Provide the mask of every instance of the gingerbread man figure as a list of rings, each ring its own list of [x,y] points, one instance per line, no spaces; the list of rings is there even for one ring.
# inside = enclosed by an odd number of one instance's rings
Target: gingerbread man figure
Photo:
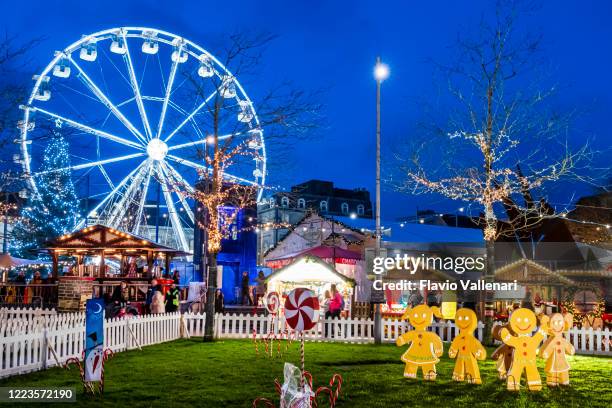
[[[459,329],[459,333],[452,342],[449,351],[449,358],[456,358],[456,362],[452,378],[456,381],[462,381],[467,380],[468,383],[477,384],[482,384],[477,360],[484,360],[486,357],[486,350],[479,341],[473,334],[478,322],[476,314],[473,310],[466,308],[462,308],[456,311],[455,324]]]
[[[514,348],[512,363],[509,371],[507,375],[507,389],[511,391],[518,391],[520,388],[520,381],[524,370],[527,382],[527,388],[531,391],[538,391],[542,389],[541,379],[536,364],[536,351],[545,336],[545,331],[543,327],[546,327],[548,320],[548,316],[542,316],[541,321],[541,326],[533,336],[531,335],[537,325],[537,320],[534,312],[529,309],[521,308],[514,311],[509,319],[510,325],[516,336],[511,335],[507,328],[502,329],[500,335],[503,342],[508,345]]]
[[[573,324],[573,315],[569,314],[563,315],[559,313],[554,313],[550,319],[547,329],[550,336],[544,344],[540,351],[540,357],[546,359],[545,371],[547,386],[569,385],[569,374],[570,366],[566,359],[566,354],[572,355],[575,354],[575,349],[572,344],[564,338],[563,333],[571,328]]]
[[[443,344],[439,336],[432,332],[427,331],[426,328],[432,324],[434,315],[440,318],[442,317],[440,309],[434,306],[430,307],[426,305],[419,305],[413,308],[409,308],[402,317],[402,319],[408,319],[414,329],[398,337],[396,342],[397,346],[402,346],[410,343],[408,350],[403,354],[401,358],[406,364],[404,376],[408,378],[416,378],[419,367],[421,368],[424,379],[432,381],[436,379],[436,365],[439,361],[439,357],[443,354]]]
[[[498,372],[498,376],[500,380],[504,380],[507,378],[507,374],[510,369],[513,357],[514,348],[506,344],[502,343],[491,355],[491,359],[497,362],[496,364],[496,368]],[[502,329],[506,328],[512,336],[517,335],[512,330],[509,324],[494,326],[492,330],[492,335],[495,340],[502,341],[501,334]]]

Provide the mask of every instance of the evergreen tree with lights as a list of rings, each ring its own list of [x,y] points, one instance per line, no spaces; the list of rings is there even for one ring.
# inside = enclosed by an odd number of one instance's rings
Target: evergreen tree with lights
[[[35,178],[38,194],[32,192],[32,196],[22,212],[21,219],[14,229],[11,252],[22,257],[35,257],[31,250],[40,247],[45,241],[63,234],[73,229],[80,217],[79,212],[79,205],[70,171],[70,156],[68,152],[69,145],[63,136],[54,132],[51,140],[45,149],[40,174]]]

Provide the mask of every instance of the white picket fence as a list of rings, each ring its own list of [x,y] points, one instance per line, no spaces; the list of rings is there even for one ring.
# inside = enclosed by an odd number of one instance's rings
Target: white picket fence
[[[54,309],[28,308],[12,308],[2,307],[0,310],[0,323],[7,321],[13,320],[28,321],[39,318],[58,314]]]
[[[11,325],[12,331],[0,329],[5,334],[0,337],[0,378],[64,364],[71,357],[81,358],[84,347],[84,315],[77,313],[62,320],[61,315],[49,315],[38,320],[32,318],[30,325],[25,324],[21,326],[8,320],[1,321]],[[183,337],[204,335],[205,314],[188,314],[171,313],[166,314],[110,319],[105,320],[105,347],[117,352],[174,340]],[[277,337],[296,336],[287,327],[284,319],[271,316],[228,314],[216,314],[214,331],[217,338],[247,339],[267,337],[271,333]],[[315,327],[305,333],[305,338],[310,341],[360,343],[369,343],[374,341],[374,322],[370,319],[336,319],[319,321]],[[573,327],[566,335],[578,354],[612,355],[612,334],[609,329],[597,330]],[[406,321],[382,319],[382,342],[392,343],[400,335],[412,329]],[[440,321],[431,325],[430,330],[436,333],[445,342],[451,341],[458,332],[452,321]],[[482,340],[484,324],[480,321],[475,334]]]
[[[85,327],[84,321],[71,325],[48,327],[28,330],[9,336],[0,337],[0,378],[39,370],[58,365],[64,365],[69,358],[76,358],[81,359],[85,344]],[[104,324],[105,336],[104,340],[105,346],[115,352],[119,352],[145,346],[176,340],[186,333],[181,327],[181,316],[178,312],[169,314],[141,316],[126,318],[107,319]],[[204,321],[204,315],[195,315],[197,320]]]
[[[64,327],[73,327],[84,324],[85,318],[84,312],[66,313],[59,314],[53,313],[47,313],[47,310],[35,309],[27,310],[21,313],[13,309],[6,309],[6,314],[4,310],[0,310],[0,337],[22,334],[39,331],[46,329],[58,329]]]

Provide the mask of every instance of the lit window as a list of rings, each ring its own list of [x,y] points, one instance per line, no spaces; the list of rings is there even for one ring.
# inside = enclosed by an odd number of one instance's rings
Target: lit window
[[[276,204],[275,198],[271,197],[269,200],[270,209],[271,208],[273,208]]]
[[[298,200],[298,208],[303,209],[305,209],[306,206],[305,199],[301,198],[299,199]]]
[[[328,202],[326,200],[322,200],[320,203],[320,208],[321,212],[327,212],[328,210]]]
[[[288,197],[284,196],[283,196],[281,200],[281,203],[282,207],[288,207],[289,205],[289,201]]]
[[[349,210],[349,205],[345,202],[341,204],[341,212],[344,214],[348,214]]]
[[[365,210],[363,205],[361,204],[357,206],[357,214],[360,215],[364,215]]]

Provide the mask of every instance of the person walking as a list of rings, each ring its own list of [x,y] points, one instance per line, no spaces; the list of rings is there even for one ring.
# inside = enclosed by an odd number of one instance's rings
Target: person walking
[[[242,275],[241,287],[242,291],[242,297],[241,301],[242,305],[250,305],[252,304],[250,295],[249,290],[249,279],[248,272],[244,271]]]
[[[174,282],[166,294],[165,301],[165,311],[168,313],[172,313],[177,311],[179,307],[180,299],[180,292],[176,284]]]
[[[165,298],[163,293],[162,286],[159,284],[155,287],[155,291],[152,297],[151,306],[151,314],[161,314],[165,313]]]
[[[42,307],[42,286],[43,282],[40,271],[36,271],[31,282],[32,292],[32,303],[38,305],[38,307]]]
[[[17,276],[14,280],[15,285],[16,283],[16,293],[17,297],[16,302],[19,303],[25,303],[24,295],[25,291],[26,283],[25,273],[23,271],[19,271]]]
[[[221,289],[217,289],[215,293],[215,313],[223,313],[224,311],[224,296]]]
[[[331,320],[332,319],[340,318],[340,315],[344,307],[344,302],[341,294],[339,293],[335,284],[332,284],[330,290],[331,298],[329,302],[329,309],[327,314]],[[332,323],[331,337],[334,337],[334,324]]]
[[[157,289],[157,281],[156,279],[152,279],[151,284],[147,292],[147,294],[145,302],[146,308],[148,313],[152,313],[152,307],[151,307],[154,294]]]
[[[342,311],[344,302],[341,294],[339,293],[335,284],[332,284],[330,290],[331,299],[329,303],[329,317],[333,319],[334,318],[339,318]]]
[[[257,284],[256,289],[255,306],[259,306],[259,300],[264,297],[265,294],[267,290],[267,286],[265,280],[266,279],[263,271],[261,269],[258,273],[258,277],[256,279]]]

